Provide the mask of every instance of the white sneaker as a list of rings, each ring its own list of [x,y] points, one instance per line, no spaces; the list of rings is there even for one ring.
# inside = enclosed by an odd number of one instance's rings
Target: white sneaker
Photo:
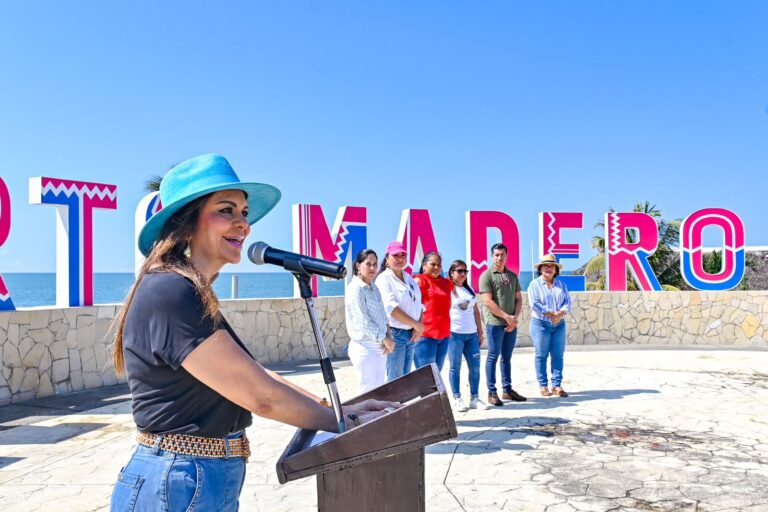
[[[472,409],[485,410],[489,410],[490,406],[484,402],[479,399],[478,397],[475,397],[470,399],[469,408]]]
[[[461,397],[458,397],[454,399],[454,409],[458,412],[466,412],[468,409],[467,405],[464,403]]]

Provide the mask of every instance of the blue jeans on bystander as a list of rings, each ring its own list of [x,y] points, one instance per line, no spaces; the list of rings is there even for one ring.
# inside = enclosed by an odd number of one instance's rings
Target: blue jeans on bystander
[[[510,332],[505,332],[505,326],[491,325],[487,325],[486,329],[488,349],[485,368],[486,370],[486,378],[489,394],[497,391],[496,386],[496,362],[500,358],[501,373],[503,390],[508,390],[512,388],[511,375],[511,355],[516,343],[517,328]]]
[[[477,333],[461,334],[452,332],[449,343],[448,354],[450,363],[449,380],[454,397],[457,398],[461,396],[460,377],[462,358],[466,359],[469,371],[470,397],[473,398],[478,397],[480,372],[480,357],[479,342]]]
[[[417,369],[432,363],[436,363],[438,370],[442,370],[443,365],[447,354],[449,337],[438,339],[423,337],[416,342],[414,350],[414,364]]]
[[[413,364],[414,344],[411,340],[413,329],[403,329],[392,327],[390,329],[392,337],[396,344],[395,349],[387,355],[386,370],[387,378],[387,382],[394,380],[410,372]]]
[[[535,366],[539,387],[548,387],[547,360],[551,356],[552,387],[560,387],[562,382],[562,373],[564,365],[564,354],[566,343],[566,326],[563,320],[556,327],[549,321],[531,318],[530,331],[535,351]]]

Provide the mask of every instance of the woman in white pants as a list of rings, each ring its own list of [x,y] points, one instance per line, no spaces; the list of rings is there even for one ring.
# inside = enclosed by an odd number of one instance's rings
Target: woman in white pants
[[[385,383],[386,377],[386,355],[393,350],[395,344],[388,334],[387,318],[380,292],[374,283],[377,272],[378,261],[376,253],[369,248],[358,253],[353,266],[354,277],[347,286],[345,296],[345,315],[347,331],[350,338],[348,354],[358,377],[359,394],[363,394]]]

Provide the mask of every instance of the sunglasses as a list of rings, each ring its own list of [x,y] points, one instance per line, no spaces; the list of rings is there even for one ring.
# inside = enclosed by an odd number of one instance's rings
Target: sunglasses
[[[454,269],[453,272],[461,274],[467,274],[468,270],[466,269]]]

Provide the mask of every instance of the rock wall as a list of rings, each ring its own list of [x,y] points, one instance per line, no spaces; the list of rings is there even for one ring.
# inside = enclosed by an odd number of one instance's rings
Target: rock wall
[[[573,311],[567,319],[569,344],[733,345],[766,346],[768,338],[768,291],[740,291],[736,292],[640,292],[618,293],[592,292],[572,294]],[[110,354],[112,339],[109,330],[120,305],[105,305],[92,307],[57,309],[32,309],[0,313],[0,406],[29,399],[114,384],[124,381],[115,375]],[[222,301],[222,309],[226,317],[249,349],[260,362],[267,364],[281,361],[315,359],[317,352],[305,305],[301,299],[242,299]],[[342,297],[322,297],[315,300],[317,314],[328,352],[334,356],[341,356],[348,339],[344,323],[344,303]],[[528,331],[529,311],[526,305],[523,309],[519,338],[519,346],[531,345]]]

